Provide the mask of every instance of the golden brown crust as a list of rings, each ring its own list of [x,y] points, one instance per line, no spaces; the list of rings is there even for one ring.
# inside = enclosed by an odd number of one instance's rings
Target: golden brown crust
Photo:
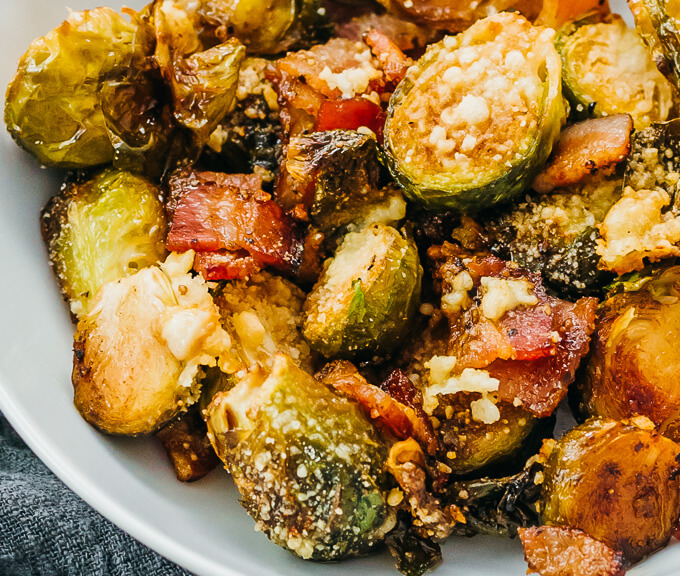
[[[623,576],[626,571],[623,556],[606,545],[592,538],[580,530],[571,528],[547,526],[518,529],[528,567],[527,573],[537,573],[543,576]]]

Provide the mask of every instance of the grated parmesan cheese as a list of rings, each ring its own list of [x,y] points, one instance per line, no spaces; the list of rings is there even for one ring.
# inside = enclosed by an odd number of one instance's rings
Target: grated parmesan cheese
[[[490,277],[481,277],[481,283],[483,294],[481,304],[482,312],[485,317],[490,320],[495,321],[499,319],[507,312],[521,306],[534,306],[538,303],[538,299],[533,292],[534,285],[526,279],[510,279]]]

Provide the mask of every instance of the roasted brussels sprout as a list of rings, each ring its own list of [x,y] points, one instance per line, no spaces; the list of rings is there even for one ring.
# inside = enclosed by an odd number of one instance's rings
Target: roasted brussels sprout
[[[303,186],[313,187],[313,201],[309,210],[311,222],[325,235],[329,236],[350,224],[360,227],[376,222],[387,224],[396,223],[405,216],[406,206],[400,191],[394,187],[379,188],[381,167],[378,158],[378,147],[375,137],[349,130],[332,130],[293,137],[288,145],[286,167],[290,175]]]
[[[5,122],[10,133],[17,143],[29,151],[43,164],[65,168],[82,168],[108,163],[114,158],[114,150],[108,135],[99,100],[99,90],[105,77],[129,67],[132,58],[135,27],[122,16],[107,7],[72,13],[66,21],[46,35],[34,41],[19,63],[19,67],[7,90],[5,106]]]
[[[230,338],[220,325],[220,316],[203,280],[190,274],[194,254],[189,252],[181,255],[171,254],[162,265],[144,268],[132,275],[103,285],[77,325],[74,341],[73,375],[74,401],[77,409],[90,424],[109,434],[136,435],[153,432],[197,399],[200,387],[201,367],[219,365],[227,371],[240,365],[232,355]]]
[[[327,357],[340,356],[355,356],[363,354],[379,355],[390,351],[405,335],[419,305],[422,271],[415,243],[395,229],[385,225],[376,224],[347,235],[333,257],[324,264],[324,272],[305,302],[303,334],[312,348]]]
[[[671,80],[676,88],[680,88],[680,40],[677,9],[673,4],[656,0],[629,0],[628,4],[633,15],[637,30],[648,46],[652,53],[653,59],[660,71]]]
[[[566,97],[570,100],[577,115],[593,114],[597,116],[625,113],[630,114],[637,129],[641,129],[654,122],[667,120],[673,103],[673,88],[658,70],[641,39],[635,31],[628,28],[623,19],[617,15],[603,16],[598,12],[588,14],[564,26],[556,39],[556,45],[563,62],[563,80]]]
[[[60,193],[51,199],[43,210],[41,223],[44,241],[47,245],[50,261],[65,297],[74,315],[80,316],[87,311],[89,303],[104,283],[117,280],[147,266],[151,266],[164,258],[166,253],[164,245],[166,230],[165,214],[160,198],[161,190],[143,177],[109,168],[84,182],[75,181],[67,184]]]
[[[542,490],[544,502],[542,514],[543,520],[547,525],[568,526],[582,530],[595,539],[622,553],[629,562],[635,562],[664,545],[669,539],[680,515],[680,506],[677,475],[680,471],[680,445],[654,432],[652,422],[640,416],[633,422],[620,422],[604,419],[592,419],[566,433],[552,450],[545,467],[545,479]]]
[[[623,194],[619,201],[612,206],[599,228],[602,238],[598,240],[597,253],[601,256],[600,267],[621,274],[643,269],[646,263],[680,255],[680,197],[676,192],[680,167],[680,120],[675,119],[668,122],[655,124],[633,135],[630,153],[625,170]]]
[[[172,95],[174,118],[178,124],[190,130],[196,140],[195,147],[200,150],[231,107],[236,91],[240,67],[245,55],[245,47],[235,37],[203,51],[189,14],[177,8],[174,2],[162,1],[154,4],[153,18],[156,34],[155,59]]]
[[[580,184],[558,189],[550,193],[532,197],[508,211],[493,214],[484,224],[484,232],[488,237],[490,250],[504,259],[515,261],[521,266],[542,275],[548,285],[569,296],[575,296],[599,294],[603,286],[612,278],[611,274],[599,269],[600,256],[597,252],[597,242],[599,235],[596,228],[604,219],[608,211],[621,197],[622,179],[616,176],[598,176]]]
[[[432,208],[448,207],[461,211],[477,211],[497,203],[510,201],[528,186],[547,158],[564,121],[565,113],[561,90],[559,57],[553,45],[553,30],[533,26],[519,14],[503,13],[481,20],[459,35],[430,46],[424,56],[411,68],[392,96],[385,126],[385,148],[391,172],[409,198]]]
[[[320,5],[319,0],[278,0],[274,2],[265,2],[258,0],[239,0],[235,2],[224,0],[201,0],[197,12],[206,28],[215,30],[215,35],[219,37],[224,35],[227,30],[247,46],[250,53],[269,55],[280,53],[291,49],[305,47],[324,35],[324,19],[319,11]]]
[[[455,475],[479,475],[502,466],[506,474],[512,472],[513,463],[517,463],[514,469],[519,469],[525,462],[528,443],[533,448],[537,448],[543,438],[551,432],[552,426],[544,423],[530,413],[507,402],[498,402],[499,418],[494,422],[480,422],[471,417],[471,403],[480,397],[466,392],[441,396],[438,405],[432,414],[439,423],[436,433],[440,448],[437,455],[437,460],[447,465]]]
[[[586,414],[620,419],[642,414],[651,419],[660,429],[661,433],[680,441],[680,389],[678,382],[677,342],[680,337],[680,266],[670,266],[649,274],[637,274],[626,283],[620,282],[622,291],[609,296],[599,308],[596,332],[584,378],[578,383],[579,411]]]
[[[305,559],[330,560],[363,554],[381,542],[395,524],[397,513],[387,504],[387,492],[390,486],[386,469],[387,447],[371,424],[353,403],[339,396],[293,364],[289,358],[279,354],[267,379],[245,378],[228,393],[218,394],[207,410],[210,438],[235,480],[245,507],[272,541]]]

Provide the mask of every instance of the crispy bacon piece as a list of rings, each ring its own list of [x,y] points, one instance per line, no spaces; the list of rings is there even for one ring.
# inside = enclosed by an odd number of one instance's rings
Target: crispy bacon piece
[[[231,251],[222,250],[215,252],[197,252],[194,261],[194,269],[198,272],[208,281],[240,279],[248,277],[260,271],[261,267],[253,257],[243,250],[231,252]]]
[[[168,249],[174,251],[196,250],[199,255],[197,267],[214,278],[221,276],[218,271],[220,260],[224,266],[223,278],[245,277],[255,263],[259,268],[271,266],[281,270],[293,271],[300,265],[302,241],[292,220],[260,187],[260,180],[255,176],[233,175],[211,172],[184,172],[170,179],[172,206],[172,215],[167,242]],[[236,266],[236,260],[247,256],[250,260]]]
[[[633,129],[633,119],[627,114],[618,114],[610,116],[585,120],[572,125],[562,132],[545,168],[534,180],[533,187],[537,192],[546,193],[558,187],[575,184],[597,171],[609,169],[624,160],[630,152],[630,136]]]
[[[365,45],[342,38],[334,38],[323,44],[317,45],[308,50],[303,50],[290,53],[277,61],[276,66],[281,75],[298,78],[315,90],[327,98],[340,99],[343,95],[343,91],[333,82],[329,80],[328,72],[324,73],[327,67],[331,74],[343,74],[346,70],[357,69],[364,69],[371,65],[370,60],[366,58],[367,49]],[[375,74],[368,82],[361,92],[366,93],[380,90],[384,83],[383,79],[380,74]]]
[[[359,373],[354,365],[346,361],[335,361],[325,367],[317,378],[344,395],[356,400],[359,404],[376,423],[394,436],[401,439],[414,438],[423,445],[429,454],[434,455],[439,448],[429,419],[422,409],[422,397],[420,397],[420,408],[399,401],[384,390],[367,382]],[[412,395],[412,403],[417,403],[419,395]],[[390,386],[398,386],[394,380]]]
[[[289,137],[317,129],[316,125],[322,104],[326,101],[335,101],[360,99],[361,95],[373,92],[382,93],[386,86],[386,79],[376,60],[372,58],[366,45],[343,38],[334,38],[324,44],[315,46],[310,49],[293,52],[276,61],[275,65],[268,70],[267,77],[276,86],[281,113],[281,119],[285,134]],[[360,81],[353,84],[347,81],[347,71],[357,71]],[[321,119],[322,124],[327,124],[329,115],[335,117],[333,106],[325,113],[326,119]],[[359,103],[340,105],[354,108],[345,112],[355,112]],[[371,109],[371,118],[377,116],[377,110]],[[352,114],[347,113],[343,115],[351,119]]]
[[[396,44],[386,35],[375,28],[371,28],[364,37],[365,43],[370,47],[373,54],[378,59],[378,64],[384,73],[385,79],[395,87],[405,77],[408,67],[412,65],[412,60],[404,54]]]
[[[597,300],[593,298],[581,298],[575,304],[546,295],[539,276],[492,256],[464,257],[466,253],[452,243],[431,247],[427,254],[435,261],[435,277],[437,285],[445,292],[450,290],[457,275],[465,271],[472,277],[474,288],[479,288],[482,277],[524,278],[531,282],[538,302],[535,306],[522,306],[506,312],[499,320],[492,321],[482,316],[480,296],[473,290],[469,293],[472,298],[469,309],[450,316],[451,331],[447,353],[458,358],[456,370],[471,368],[487,370],[491,376],[499,380],[499,399],[512,403],[519,401],[526,410],[539,417],[549,416],[566,394],[568,385],[574,380],[576,371],[589,346],[590,336],[594,329]]]
[[[607,545],[592,538],[580,530],[568,527],[540,526],[539,527],[519,528],[518,534],[522,542],[525,558],[529,568],[528,573],[537,573],[543,576],[624,576],[626,568],[622,554],[611,549]]]
[[[527,362],[497,360],[485,368],[493,378],[499,378],[499,398],[511,402],[516,399],[520,400],[525,408],[537,416],[542,417],[551,415],[567,392],[568,385],[573,382],[578,366],[589,349],[590,337],[594,329],[596,310],[598,302],[596,298],[583,297],[574,304],[551,297],[550,304],[554,317],[553,327],[559,336],[555,353],[549,357]]]
[[[478,320],[468,329],[464,330],[457,346],[462,363],[471,368],[483,368],[498,358],[506,360],[533,360],[550,356],[555,353],[556,345],[553,330],[553,320],[548,298],[539,276],[518,267],[512,263],[503,261],[493,256],[489,257],[466,259],[464,265],[473,278],[473,282],[478,286],[482,277],[491,277],[528,280],[533,286],[533,292],[538,301],[537,306],[516,308],[507,312],[497,322],[492,322],[480,314],[476,314]]]
[[[386,36],[403,52],[416,50],[421,53],[426,45],[437,40],[442,33],[429,27],[421,27],[387,12],[378,14],[373,12],[361,15],[356,14],[357,5],[351,6],[352,13],[346,18],[335,24],[335,32],[336,36],[356,41],[361,41],[369,30],[376,29]],[[332,8],[342,5],[335,3]]]
[[[183,482],[191,482],[201,478],[217,466],[218,459],[208,439],[206,426],[197,409],[192,409],[179,416],[157,432],[155,434],[164,447],[174,467],[177,478]]]
[[[323,131],[337,129],[356,130],[361,127],[367,127],[375,133],[379,142],[382,142],[382,138],[385,119],[385,114],[381,107],[368,99],[359,97],[350,99],[332,100],[324,100],[321,104],[315,126],[316,131]]]

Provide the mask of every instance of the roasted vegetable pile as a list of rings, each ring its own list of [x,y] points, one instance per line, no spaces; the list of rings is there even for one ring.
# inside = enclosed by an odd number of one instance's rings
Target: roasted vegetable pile
[[[12,138],[41,164],[63,171],[64,183],[44,208],[40,224],[50,262],[75,326],[72,381],[75,409],[97,430],[118,436],[156,435],[183,482],[199,480],[221,462],[235,482],[244,507],[271,541],[304,559],[329,562],[389,548],[404,575],[419,576],[441,561],[440,543],[450,537],[490,534],[521,539],[529,569],[545,576],[618,576],[669,541],[680,522],[680,127],[678,90],[680,86],[680,7],[654,0],[630,0],[637,28],[631,28],[601,0],[386,1],[335,4],[333,0],[199,0],[155,0],[139,11],[99,8],[75,13],[28,48],[6,93],[5,121]],[[557,409],[573,411],[572,430],[555,430]]]

